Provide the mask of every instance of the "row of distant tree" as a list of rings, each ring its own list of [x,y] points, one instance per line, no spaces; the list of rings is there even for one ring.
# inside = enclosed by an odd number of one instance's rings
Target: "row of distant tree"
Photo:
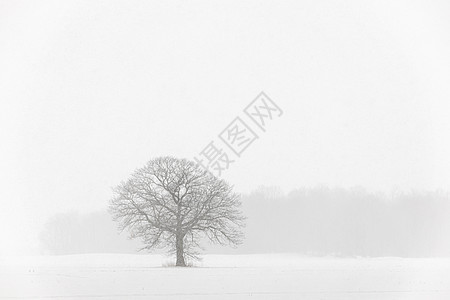
[[[439,192],[418,192],[400,193],[389,195],[370,193],[360,188],[348,189],[319,187],[308,189],[301,189],[293,191],[287,195],[276,193],[276,189],[263,188],[253,193],[244,200],[245,210],[248,216],[247,227],[248,244],[246,246],[248,251],[285,251],[316,255],[365,256],[398,256],[407,257],[450,256],[450,201],[447,193]]]
[[[360,188],[349,189],[320,187],[299,189],[284,195],[279,189],[263,187],[250,194],[242,196],[243,212],[247,218],[245,232],[246,237],[244,243],[236,249],[230,249],[208,246],[206,252],[240,253],[293,252],[309,255],[364,256],[376,257],[381,256],[420,257],[437,256],[450,256],[450,202],[447,192],[422,192],[416,191],[387,195],[368,192]],[[41,234],[42,252],[50,254],[63,254],[105,252],[134,252],[142,246],[138,241],[128,240],[125,233],[118,235],[117,226],[106,211],[87,214],[67,213],[56,215],[48,221]]]

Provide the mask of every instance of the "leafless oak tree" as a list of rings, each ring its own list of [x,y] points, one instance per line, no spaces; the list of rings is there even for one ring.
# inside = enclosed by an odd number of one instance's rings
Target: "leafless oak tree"
[[[195,249],[199,247],[199,242],[203,235],[214,243],[236,245],[242,242],[243,236],[241,229],[244,219],[239,208],[241,204],[239,197],[224,180],[219,179],[192,161],[170,157],[161,157],[150,161],[143,167],[135,171],[128,180],[122,183],[114,189],[114,197],[111,199],[109,209],[121,230],[128,229],[131,238],[141,238],[146,246],[142,249],[162,248],[169,247],[170,252],[176,254],[176,266],[186,266],[186,258],[196,255]]]

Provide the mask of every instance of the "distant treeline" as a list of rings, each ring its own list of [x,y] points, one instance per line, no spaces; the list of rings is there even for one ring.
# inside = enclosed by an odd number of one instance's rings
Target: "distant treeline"
[[[387,256],[416,257],[441,256],[450,256],[450,202],[447,192],[422,192],[394,193],[390,195],[370,193],[361,188],[346,189],[321,187],[298,189],[284,195],[279,189],[263,187],[242,198],[244,213],[247,217],[246,236],[245,243],[236,249],[206,246],[206,252],[221,253],[247,253],[294,252],[307,255],[364,256],[374,257]],[[44,253],[61,254],[100,252],[134,252],[141,247],[138,241],[127,240],[125,231],[120,237],[117,233],[116,226],[106,211],[88,214],[66,213],[53,216],[45,226],[41,234],[42,249]]]
[[[111,217],[106,210],[102,211],[83,214],[73,211],[52,216],[45,225],[40,235],[41,250],[42,254],[54,254],[58,255],[63,254],[96,253],[134,253],[140,246],[139,241],[128,240],[125,233],[119,235],[115,224],[111,219]]]
[[[450,256],[450,201],[446,192],[421,192],[395,193],[388,195],[370,193],[361,188],[349,189],[318,187],[314,188],[294,190],[285,196],[274,188],[262,188],[243,199],[245,211],[248,217],[247,224],[247,240],[246,251],[298,252],[311,255],[364,256],[400,256],[405,257]]]

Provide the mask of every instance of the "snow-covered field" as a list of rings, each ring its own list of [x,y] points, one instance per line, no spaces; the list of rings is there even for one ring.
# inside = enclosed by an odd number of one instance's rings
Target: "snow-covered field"
[[[381,258],[374,259],[308,258],[293,254],[255,255],[205,255],[202,261],[197,263],[195,267],[185,268],[167,267],[172,259],[156,255],[89,254],[91,255],[77,255],[11,258],[7,257],[0,258],[0,299],[208,299],[450,299],[450,259],[415,259]]]

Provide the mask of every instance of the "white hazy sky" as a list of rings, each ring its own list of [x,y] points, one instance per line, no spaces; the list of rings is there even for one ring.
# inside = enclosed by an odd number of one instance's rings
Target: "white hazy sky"
[[[51,214],[69,210],[89,211],[104,208],[111,194],[110,189],[151,158],[162,155],[192,158],[224,129],[261,90],[265,91],[284,111],[284,115],[270,124],[266,133],[248,148],[224,176],[240,191],[246,192],[260,185],[278,185],[286,191],[296,187],[322,184],[345,187],[359,185],[375,190],[450,188],[450,1],[409,1],[61,1],[0,1],[0,226],[1,254],[34,246],[41,225]]]

